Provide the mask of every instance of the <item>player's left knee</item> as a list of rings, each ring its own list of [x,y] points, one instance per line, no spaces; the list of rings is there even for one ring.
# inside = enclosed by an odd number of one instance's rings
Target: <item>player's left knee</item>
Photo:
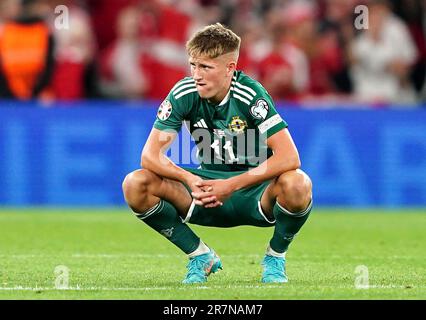
[[[277,178],[277,182],[279,186],[280,193],[277,197],[282,199],[287,209],[292,212],[299,212],[305,210],[309,204],[312,198],[312,184],[311,180],[307,174],[300,170],[294,170],[283,174]]]

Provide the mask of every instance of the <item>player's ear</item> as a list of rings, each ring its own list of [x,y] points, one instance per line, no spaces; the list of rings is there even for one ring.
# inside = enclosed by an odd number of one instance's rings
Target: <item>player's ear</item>
[[[234,61],[232,61],[228,63],[227,68],[227,75],[229,76],[233,74],[236,69],[236,62]]]

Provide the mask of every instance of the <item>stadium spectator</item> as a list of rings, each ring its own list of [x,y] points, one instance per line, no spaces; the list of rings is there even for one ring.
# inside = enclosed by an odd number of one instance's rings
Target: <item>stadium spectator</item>
[[[57,45],[55,55],[55,67],[53,76],[52,87],[55,98],[63,100],[70,100],[86,98],[96,98],[100,96],[98,75],[96,59],[97,48],[93,31],[91,26],[90,17],[84,9],[76,5],[74,1],[68,0],[54,0],[53,3],[66,5],[70,16],[68,28],[55,28],[54,34]]]
[[[49,7],[46,0],[22,0],[22,10],[16,19],[6,22],[2,27],[0,33],[0,97],[13,98],[25,100],[45,96],[47,93],[52,74],[54,62],[53,58],[54,42],[48,25],[45,20],[45,16],[49,13]]]
[[[393,2],[393,6],[396,13],[405,21],[418,50],[418,59],[413,67],[410,77],[417,92],[420,92],[424,85],[426,85],[425,81],[426,75],[426,1],[420,0],[397,0]]]
[[[98,46],[100,51],[103,51],[113,43],[117,36],[116,31],[116,24],[118,16],[122,9],[134,5],[144,0],[84,0],[90,16]]]
[[[260,78],[259,71],[259,63],[271,50],[272,43],[269,31],[267,36],[265,36],[263,26],[261,21],[256,20],[246,21],[243,25],[237,25],[234,27],[237,33],[241,34],[242,41],[239,60],[238,61],[238,69],[243,70],[248,75],[256,78]]]
[[[20,0],[2,0],[0,3],[0,29],[2,24],[6,21],[16,18],[20,12],[21,7],[20,4]]]
[[[271,33],[274,35],[273,47],[269,54],[260,64],[261,79],[267,88],[275,99],[298,100],[304,100],[312,96],[324,96],[337,93],[338,89],[334,81],[335,75],[341,72],[343,51],[338,47],[337,38],[330,34],[319,34],[318,13],[316,6],[310,2],[293,1],[278,10],[274,8],[271,16],[277,16]]]
[[[297,47],[305,54],[308,61],[308,81],[307,90],[305,94],[306,97],[313,96],[320,96],[334,94],[338,91],[333,80],[335,74],[341,72],[342,66],[342,52],[338,46],[337,39],[330,34],[319,34],[319,21],[318,8],[310,2],[293,2],[285,9],[283,18],[288,32],[287,42]]]
[[[321,19],[318,23],[321,36],[332,40],[340,49],[340,67],[332,73],[332,79],[336,89],[339,93],[346,94],[350,94],[352,91],[352,84],[349,72],[349,64],[347,54],[350,44],[355,36],[354,21],[354,9],[357,3],[357,0],[347,0],[343,1],[339,0],[325,0],[322,8]]]
[[[221,1],[217,0],[191,0],[185,1],[149,0],[0,0],[0,33],[17,15],[22,3],[38,3],[46,14],[47,2],[51,5],[48,12],[52,16],[55,5],[67,5],[71,17],[69,29],[55,29],[55,60],[50,59],[53,54],[53,40],[48,42],[46,62],[30,67],[44,71],[34,80],[37,94],[19,94],[31,99],[43,92],[43,96],[54,96],[58,99],[75,99],[95,97],[161,99],[173,83],[189,73],[186,56],[182,45],[191,33],[201,26],[221,21],[242,35],[239,67],[248,74],[261,80],[275,99],[303,101],[320,99],[325,102],[331,99],[346,102],[351,96],[360,102],[413,103],[426,92],[426,34],[425,0],[393,0],[390,8],[385,0],[368,0],[370,27],[366,32],[354,29],[354,9],[357,4],[366,4],[361,0],[304,0],[274,0],[258,2],[250,0]],[[5,65],[0,68],[1,96],[14,97],[17,85],[16,76],[19,69]],[[98,76],[98,62],[102,63],[102,81]]]
[[[271,29],[272,39],[272,46],[269,53],[259,62],[259,78],[273,98],[277,100],[298,100],[303,92],[307,91],[309,75],[309,67],[306,55],[296,46],[291,43],[286,41],[287,36],[285,27],[282,23],[278,23]]]
[[[142,52],[140,37],[140,11],[135,7],[128,7],[120,12],[117,23],[117,33],[118,37],[112,45],[103,53],[102,60],[102,71],[103,77],[102,86],[104,95],[116,98],[141,98],[145,96],[148,87],[147,78],[141,66]]]
[[[366,102],[384,104],[390,103],[403,104],[411,104],[416,102],[416,96],[412,85],[409,78],[410,72],[417,59],[417,50],[407,27],[402,20],[392,13],[386,0],[373,0],[369,2],[369,25],[368,29],[364,31],[354,40],[350,51],[351,55],[351,73],[354,85],[355,97],[361,101]]]
[[[187,57],[183,46],[191,29],[191,17],[181,10],[180,6],[173,6],[165,1],[155,0],[144,0],[141,5],[142,21],[141,40],[144,52],[142,60],[142,67],[148,78],[149,86],[147,90],[146,97],[152,99],[162,99],[168,92],[170,88],[180,79],[189,73],[187,65]]]

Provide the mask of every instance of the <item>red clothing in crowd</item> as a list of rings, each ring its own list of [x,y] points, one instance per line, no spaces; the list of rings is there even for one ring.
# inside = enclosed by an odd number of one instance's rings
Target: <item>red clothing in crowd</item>
[[[292,80],[293,68],[284,57],[283,55],[276,51],[271,53],[259,62],[259,79],[264,85],[274,99],[279,100],[283,99],[290,100],[296,100],[298,96],[298,93],[293,86]],[[284,73],[289,74],[287,78],[280,76],[278,77],[283,80],[278,82],[274,81],[278,76],[278,72],[282,74]],[[271,81],[275,82],[272,85]]]
[[[339,72],[343,67],[341,50],[335,44],[332,40],[333,39],[323,38],[318,40],[318,50],[309,60],[310,67],[309,70],[309,84],[308,93],[311,95],[322,95],[335,92],[335,87],[333,83],[333,75]]]
[[[97,39],[97,43],[100,49],[106,48],[110,44],[116,39],[116,33],[115,22],[119,13],[122,9],[131,5],[140,2],[137,0],[86,0],[87,5],[92,19],[93,28]]]
[[[176,82],[188,75],[187,63],[178,57],[185,56],[185,43],[187,40],[188,32],[191,22],[191,18],[168,5],[159,5],[155,11],[150,15],[146,13],[142,15],[149,20],[149,24],[141,23],[142,43],[148,44],[151,48],[145,48],[143,56],[141,58],[141,66],[148,79],[149,84],[146,94],[146,98],[157,99],[164,99]],[[168,51],[168,55],[163,55],[165,50]],[[176,54],[171,53],[175,50]]]
[[[79,62],[65,61],[58,61],[55,66],[55,70],[52,81],[51,86],[55,94],[55,98],[61,100],[70,100],[81,99],[85,97],[85,91],[83,82],[86,65]]]

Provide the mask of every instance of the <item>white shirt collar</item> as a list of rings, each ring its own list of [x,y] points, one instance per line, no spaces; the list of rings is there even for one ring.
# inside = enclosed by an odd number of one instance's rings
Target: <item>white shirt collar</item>
[[[230,98],[230,94],[231,90],[229,90],[227,94],[224,98],[220,103],[218,106],[218,107],[223,105],[227,103],[228,102]]]

